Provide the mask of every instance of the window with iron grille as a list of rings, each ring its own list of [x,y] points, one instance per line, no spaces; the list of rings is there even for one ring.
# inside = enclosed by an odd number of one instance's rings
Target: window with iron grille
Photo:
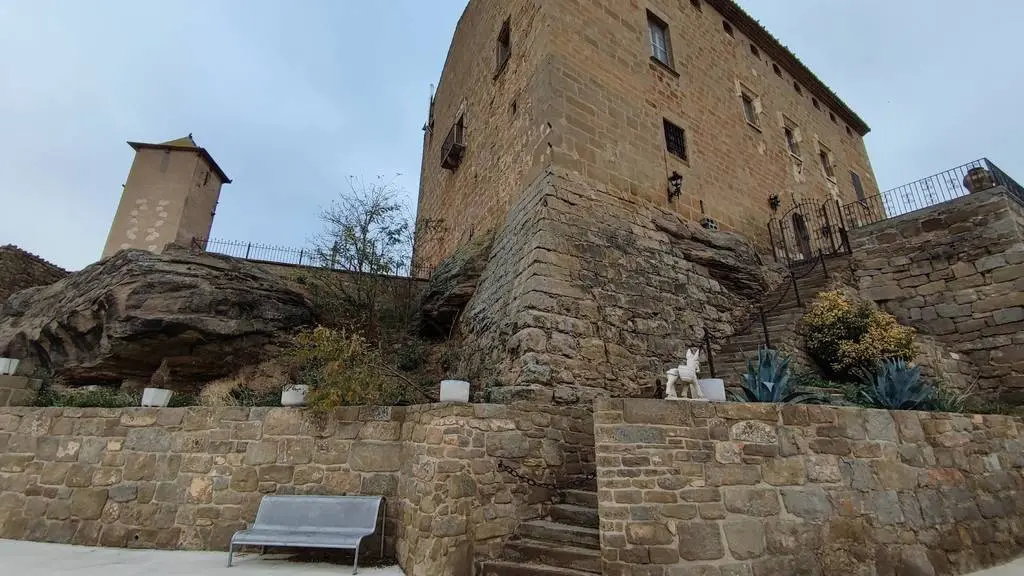
[[[454,171],[458,168],[464,155],[466,148],[466,142],[464,120],[464,116],[461,115],[451,129],[442,146],[442,159],[441,164],[443,168]]]
[[[786,125],[784,126],[784,130],[788,151],[794,156],[798,158],[800,157],[799,137],[797,135],[798,128],[794,125],[787,121]]]
[[[831,151],[823,145],[820,146],[819,156],[825,176],[829,179],[835,181],[835,174]]]
[[[667,151],[677,157],[683,160],[687,160],[687,152],[684,129],[674,124],[667,120],[664,120],[664,128]]]
[[[754,97],[744,91],[741,95],[744,115],[747,122],[754,126],[759,126],[759,122],[757,108]]]
[[[856,195],[857,199],[862,202],[866,200],[866,196],[863,188],[860,176],[856,172],[850,171],[852,182]]]
[[[499,34],[497,46],[497,56],[496,75],[503,71],[511,55],[511,44],[510,21],[506,20],[503,25]]]
[[[651,46],[652,57],[669,67],[672,67],[670,38],[668,24],[649,11],[647,14]]]

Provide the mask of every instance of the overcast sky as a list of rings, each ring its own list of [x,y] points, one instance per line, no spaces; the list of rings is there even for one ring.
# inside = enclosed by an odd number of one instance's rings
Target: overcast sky
[[[192,133],[236,182],[224,188],[213,233],[215,237],[299,246],[318,229],[317,214],[345,184],[347,176],[396,175],[414,206],[420,163],[421,128],[425,118],[430,84],[437,82],[455,24],[467,0],[180,0],[175,2],[103,0],[0,0],[0,244],[13,243],[75,270],[99,258],[133,156],[125,140],[166,141]],[[866,141],[880,186],[887,189],[986,155],[1018,181],[1024,181],[1024,115],[1019,112],[1024,80],[1019,39],[1024,26],[1024,1],[1002,0],[740,0],[743,5],[873,127]]]

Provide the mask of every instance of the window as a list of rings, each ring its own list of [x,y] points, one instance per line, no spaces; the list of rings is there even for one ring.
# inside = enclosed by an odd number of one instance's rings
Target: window
[[[668,67],[672,67],[671,56],[670,39],[668,25],[662,20],[650,12],[647,12],[650,37],[652,57]]]
[[[667,151],[683,160],[687,160],[687,154],[685,138],[685,130],[664,119],[664,128]]]
[[[864,202],[866,200],[866,196],[863,188],[860,176],[856,172],[850,171],[851,178],[856,195],[858,201]]]
[[[503,24],[500,32],[498,38],[496,54],[497,58],[496,75],[501,73],[504,69],[510,57],[511,53],[510,21],[506,20]]]
[[[756,57],[760,57],[760,52],[757,46],[752,43],[749,46],[751,54],[755,56]]]
[[[727,21],[723,20],[722,25],[723,25],[723,29],[730,37],[734,37],[734,33],[732,25]]]
[[[746,92],[742,92],[741,97],[744,115],[747,122],[755,127],[759,127],[759,122],[757,110],[756,98]]]
[[[702,11],[702,6],[700,0],[690,0],[691,5],[699,11]]]
[[[832,122],[837,124],[837,120],[835,115],[834,113],[830,111],[829,113],[829,117]]]
[[[778,64],[773,63],[772,66],[774,73],[781,78],[783,75],[781,69],[778,65]]]
[[[815,109],[821,110],[820,104],[816,98],[812,98],[812,103]]]
[[[851,137],[853,136],[853,133],[850,127],[847,125],[845,128],[846,134]]]
[[[784,127],[784,132],[788,151],[794,156],[798,158],[800,157],[800,151],[799,142],[800,138],[798,134],[799,130],[795,125],[788,121],[787,121]]]
[[[831,151],[825,146],[821,145],[820,147],[819,156],[825,176],[830,180],[835,181],[835,174],[833,164]]]
[[[443,168],[454,171],[458,168],[464,155],[466,148],[466,142],[464,120],[464,116],[460,114],[458,119],[451,129],[442,146],[442,160],[441,164]]]
[[[799,83],[795,81],[794,80],[793,87],[794,89],[798,95],[802,95],[802,89]]]

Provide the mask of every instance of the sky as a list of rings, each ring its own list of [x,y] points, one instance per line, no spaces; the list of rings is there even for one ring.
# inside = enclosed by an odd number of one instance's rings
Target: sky
[[[133,156],[126,140],[161,142],[192,133],[235,182],[223,188],[212,237],[300,247],[319,229],[318,214],[347,184],[348,176],[394,178],[414,209],[430,86],[438,81],[451,37],[466,0],[182,0],[175,2],[112,0],[0,0],[0,171],[0,245],[12,243],[74,271],[99,259]],[[1007,0],[740,0],[741,5],[784,43],[872,127],[866,143],[880,187],[891,188],[985,156],[1019,181],[1024,181],[1024,115],[1018,111],[1024,76],[1018,37],[1024,26],[1024,2]]]

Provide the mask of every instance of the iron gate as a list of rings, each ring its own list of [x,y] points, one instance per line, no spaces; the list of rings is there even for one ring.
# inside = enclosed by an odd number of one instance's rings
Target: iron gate
[[[769,222],[769,235],[776,261],[784,261],[791,265],[807,262],[822,255],[827,256],[850,253],[850,248],[847,228],[844,223],[839,202],[835,200],[828,200],[820,204],[814,201],[807,201],[796,204],[789,210]]]

